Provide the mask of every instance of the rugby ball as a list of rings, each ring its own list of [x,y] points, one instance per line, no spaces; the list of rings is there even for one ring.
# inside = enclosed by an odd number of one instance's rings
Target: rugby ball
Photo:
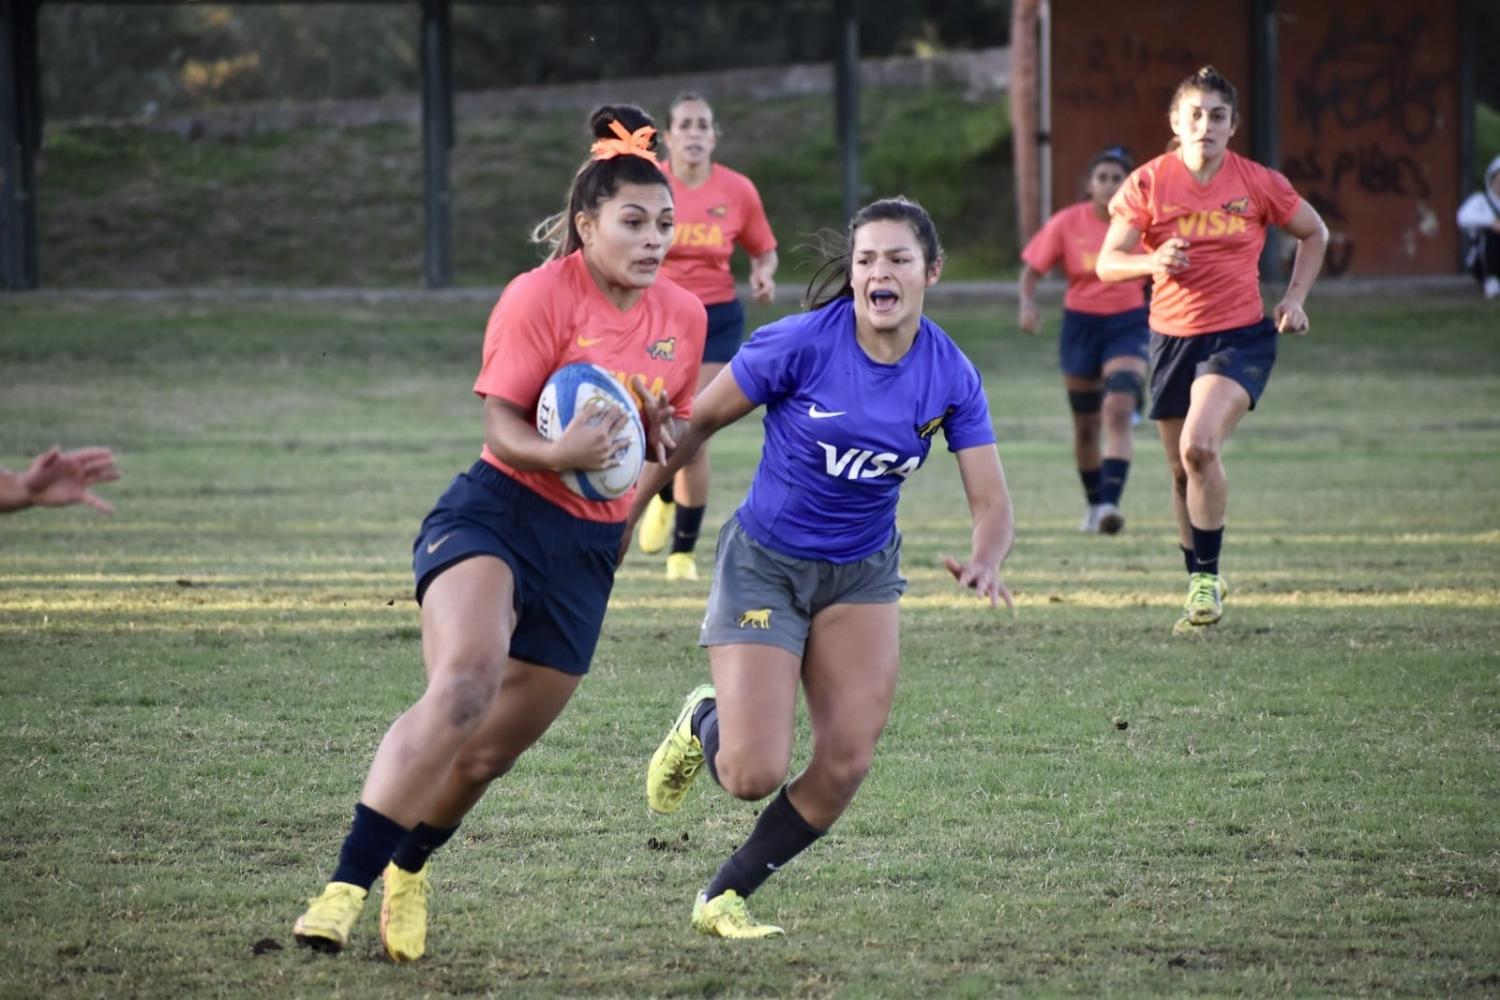
[[[630,418],[616,439],[617,447],[612,456],[612,467],[599,470],[569,470],[558,473],[564,484],[575,493],[591,501],[608,501],[621,497],[631,490],[639,477],[645,456],[645,431],[634,401],[626,388],[601,366],[577,362],[560,368],[549,377],[543,388],[536,410],[537,431],[548,440],[557,440],[578,413],[591,413],[587,420],[602,422],[615,410],[623,410]]]

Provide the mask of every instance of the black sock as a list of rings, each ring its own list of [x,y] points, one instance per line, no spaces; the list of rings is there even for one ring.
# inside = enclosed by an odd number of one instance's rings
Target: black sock
[[[1128,459],[1104,458],[1101,470],[1100,503],[1118,504],[1120,500],[1128,474],[1130,463]]]
[[[447,827],[434,827],[422,821],[410,832],[392,856],[391,861],[402,869],[410,873],[419,872],[433,853],[449,841],[458,829],[458,825]]]
[[[1191,575],[1195,570],[1194,552],[1192,548],[1179,546],[1183,555],[1185,567],[1188,574]]]
[[[362,803],[357,803],[351,828],[342,845],[338,864],[330,881],[349,883],[368,890],[409,832],[406,828]]]
[[[705,505],[689,507],[679,503],[676,507],[674,530],[671,553],[692,552],[697,542],[705,512]]]
[[[781,868],[826,832],[815,828],[799,815],[788,798],[784,785],[774,800],[762,811],[750,836],[719,869],[705,891],[707,899],[712,899],[728,890],[734,890],[743,898],[749,896],[775,871]]]
[[[710,775],[716,783],[722,785],[717,774],[715,759],[719,748],[718,727],[718,715],[715,699],[706,699],[696,710],[691,723],[691,732],[698,737],[703,748],[706,766]]]
[[[1087,501],[1090,505],[1095,505],[1101,502],[1101,496],[1103,481],[1102,468],[1087,470],[1079,468],[1078,472],[1086,495]]]
[[[669,479],[665,486],[659,491],[657,495],[660,500],[665,503],[670,504],[674,503],[674,495],[673,491],[674,481]]]
[[[1192,526],[1194,558],[1194,572],[1218,575],[1218,566],[1223,537],[1224,528],[1206,530]]]

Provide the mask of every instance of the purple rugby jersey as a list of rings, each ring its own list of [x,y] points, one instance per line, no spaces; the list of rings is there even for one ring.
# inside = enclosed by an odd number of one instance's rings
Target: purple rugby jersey
[[[979,373],[949,336],[924,316],[911,350],[895,364],[879,364],[857,344],[852,299],[841,298],[816,311],[789,316],[759,329],[734,357],[730,366],[737,384],[752,402],[766,407],[762,458],[737,517],[749,536],[775,551],[799,558],[849,564],[876,553],[891,539],[901,484],[927,457],[934,434],[941,429],[951,452],[996,443]]]

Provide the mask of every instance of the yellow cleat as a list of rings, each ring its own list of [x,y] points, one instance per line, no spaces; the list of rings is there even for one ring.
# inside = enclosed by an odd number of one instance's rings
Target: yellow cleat
[[[326,953],[338,953],[347,941],[351,930],[361,911],[368,891],[352,884],[341,882],[329,882],[322,894],[309,900],[309,907],[295,922],[294,935],[298,943]]]
[[[1190,586],[1184,609],[1186,621],[1195,626],[1205,626],[1217,623],[1223,615],[1223,598],[1227,595],[1228,589],[1222,577],[1207,573],[1195,573],[1190,576]]]
[[[642,551],[647,554],[653,554],[661,551],[667,544],[671,537],[675,524],[675,503],[664,502],[659,495],[652,498],[640,521],[638,529],[638,542]]]
[[[666,580],[671,581],[695,581],[699,578],[691,552],[676,552],[668,556],[666,566]]]
[[[703,934],[729,939],[760,939],[785,935],[784,929],[778,926],[758,923],[749,915],[745,900],[733,890],[727,890],[712,900],[708,900],[703,892],[698,895],[693,908],[692,921],[694,928]]]
[[[383,873],[383,894],[380,918],[380,935],[387,955],[394,962],[409,962],[420,958],[425,952],[425,945],[430,888],[428,864],[416,873],[408,872],[391,862]]]
[[[715,691],[712,685],[704,684],[690,692],[666,737],[658,747],[649,763],[646,786],[648,805],[655,813],[668,814],[677,810],[705,762],[702,744],[691,732],[692,718],[703,701],[714,697]]]

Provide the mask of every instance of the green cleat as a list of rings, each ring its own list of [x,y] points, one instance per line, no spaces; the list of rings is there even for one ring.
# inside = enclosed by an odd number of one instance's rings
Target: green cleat
[[[678,716],[649,763],[646,786],[648,805],[655,812],[668,815],[679,808],[693,781],[705,763],[702,744],[691,732],[692,718],[703,701],[713,698],[715,693],[712,684],[703,684],[689,693]]]
[[[1223,608],[1222,602],[1228,591],[1227,585],[1221,576],[1205,573],[1195,573],[1190,576],[1189,590],[1184,609],[1186,621],[1195,626],[1205,626],[1214,624],[1222,618]]]
[[[294,935],[299,944],[327,953],[338,953],[347,941],[353,926],[361,912],[368,891],[352,884],[341,882],[329,882],[322,894],[309,900],[310,906],[295,922]]]
[[[654,496],[642,516],[638,529],[638,542],[643,553],[650,554],[660,552],[671,538],[675,523],[675,503],[667,503],[661,500],[660,496]]]
[[[416,960],[424,955],[428,912],[428,898],[430,894],[429,866],[425,865],[416,873],[407,872],[393,862],[387,865],[383,875],[383,893],[380,917],[380,936],[387,955],[394,962],[407,962]]]
[[[749,915],[745,900],[733,890],[727,890],[712,900],[708,900],[703,892],[698,895],[693,908],[692,922],[695,929],[706,935],[729,939],[761,939],[786,935],[780,926],[758,923]]]

